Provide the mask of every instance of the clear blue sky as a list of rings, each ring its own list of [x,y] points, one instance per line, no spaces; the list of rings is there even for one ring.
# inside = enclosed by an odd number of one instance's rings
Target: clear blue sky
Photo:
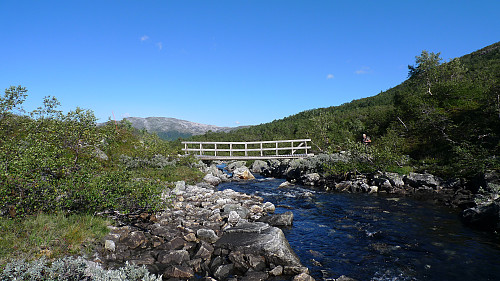
[[[99,0],[44,1],[0,0],[0,86],[2,90],[12,85],[21,85],[28,88],[29,94],[25,107],[28,111],[40,105],[44,96],[56,96],[60,101],[64,111],[80,108],[92,109],[102,123],[114,113],[117,119],[127,116],[147,117],[152,116],[171,117],[220,126],[253,125],[272,121],[309,109],[338,105],[352,100],[375,95],[404,81],[407,75],[407,67],[423,49],[440,53],[446,59],[464,55],[500,40],[500,1],[402,1],[292,1],[267,0],[263,1],[151,1]]]

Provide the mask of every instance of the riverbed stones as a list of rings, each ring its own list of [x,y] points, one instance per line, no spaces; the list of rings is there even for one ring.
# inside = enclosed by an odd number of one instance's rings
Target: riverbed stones
[[[281,274],[296,275],[299,269],[304,268],[286,240],[281,230],[266,223],[252,221],[257,218],[268,217],[276,208],[271,202],[263,203],[262,198],[237,192],[233,190],[215,191],[213,186],[206,183],[194,186],[179,182],[172,190],[163,192],[166,198],[172,198],[173,207],[155,214],[142,213],[134,214],[122,214],[115,212],[108,214],[120,222],[118,227],[110,227],[111,232],[104,238],[102,247],[98,250],[98,258],[106,267],[118,267],[127,261],[146,266],[152,273],[163,274],[164,278],[189,279],[195,276],[210,276],[222,281],[234,275],[234,281],[249,280],[258,280],[269,277],[271,270],[277,277],[279,269],[273,270],[279,266],[283,269]],[[112,250],[111,242],[115,243],[115,251]],[[292,279],[291,275],[284,279]]]

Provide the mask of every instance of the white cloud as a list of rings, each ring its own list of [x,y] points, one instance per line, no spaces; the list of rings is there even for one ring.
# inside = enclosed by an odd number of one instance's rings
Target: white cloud
[[[163,46],[162,42],[159,42],[156,44],[159,50],[162,50]]]
[[[140,40],[141,42],[145,41],[149,39],[149,36],[145,35],[141,37]]]
[[[122,119],[123,118],[127,118],[130,117],[130,114],[128,113],[123,113],[125,114],[121,114]]]
[[[334,77],[334,75],[332,74],[328,74],[326,77],[326,79],[333,79]]]
[[[236,121],[235,124],[239,125],[241,123],[238,121]]]
[[[364,66],[359,69],[354,72],[359,75],[362,74],[366,74],[370,72],[371,72],[371,71],[370,67],[366,66]]]

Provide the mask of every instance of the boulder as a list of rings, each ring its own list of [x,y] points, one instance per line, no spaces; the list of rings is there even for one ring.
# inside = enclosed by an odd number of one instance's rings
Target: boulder
[[[238,168],[233,171],[233,178],[241,179],[244,180],[248,180],[255,179],[255,178],[248,168],[243,166]]]
[[[164,252],[159,254],[158,259],[159,262],[163,264],[174,264],[179,265],[185,262],[189,261],[189,253],[185,250],[173,250],[175,251]]]
[[[202,179],[206,182],[214,186],[216,186],[221,183],[221,179],[220,178],[213,175],[209,173]]]
[[[292,184],[288,181],[284,181],[286,182],[281,183],[278,188],[285,188],[290,186]]]
[[[293,278],[293,281],[314,281],[315,279],[308,274],[306,273],[302,273],[297,275]]]
[[[252,173],[258,173],[260,174],[264,169],[268,169],[269,167],[267,163],[261,160],[256,160],[252,165],[250,169]]]
[[[243,167],[245,167],[246,163],[245,161],[237,161],[233,162],[227,165],[226,170],[230,171],[231,172],[232,172],[237,169]]]
[[[319,174],[317,173],[312,173],[304,175],[301,179],[304,185],[314,186],[320,179],[321,178]]]
[[[473,227],[486,230],[500,230],[500,198],[490,203],[477,207],[471,208],[464,210],[461,214],[462,219],[464,223]]]
[[[175,278],[180,278],[185,279],[194,277],[194,273],[192,269],[192,268],[184,266],[174,265],[175,266],[170,266],[164,273],[164,277]]]
[[[287,211],[287,212],[279,214],[275,214],[270,216],[265,216],[261,217],[258,221],[267,223],[272,226],[291,226],[293,223],[293,214],[291,211]]]
[[[417,188],[421,186],[435,187],[440,186],[442,181],[441,179],[430,174],[411,173],[403,178],[404,182],[411,186],[415,188]]]
[[[199,239],[210,243],[215,243],[213,242],[217,241],[218,237],[213,229],[198,229],[196,234]]]
[[[291,248],[282,231],[278,228],[269,226],[268,224],[260,222],[251,223],[247,222],[240,222],[234,227],[226,229],[222,236],[215,244],[214,246],[233,251],[239,251],[245,254],[252,254],[258,256],[264,256],[267,262],[277,265],[288,266],[302,266],[298,257]]]

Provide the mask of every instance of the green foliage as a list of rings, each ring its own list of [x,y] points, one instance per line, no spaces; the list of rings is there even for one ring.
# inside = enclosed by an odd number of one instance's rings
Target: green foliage
[[[409,70],[408,77],[412,77],[420,75],[423,75],[424,73],[428,74],[432,71],[436,69],[437,66],[439,66],[442,59],[439,52],[437,53],[429,52],[425,50],[423,50],[420,56],[415,57],[416,61],[416,65],[409,65],[408,68]]]
[[[178,148],[161,139],[156,135],[133,129],[129,122],[123,121],[118,123],[108,122],[101,126],[96,126],[96,119],[92,111],[78,108],[65,114],[58,110],[59,103],[55,97],[45,97],[41,106],[24,117],[17,114],[26,96],[26,89],[20,86],[7,89],[4,96],[0,99],[1,132],[0,146],[0,212],[14,217],[45,212],[63,211],[85,213],[113,209],[127,212],[139,209],[157,210],[163,208],[166,202],[162,202],[160,195],[167,186],[168,181],[182,179],[188,181],[201,178],[188,159],[177,160]]]

